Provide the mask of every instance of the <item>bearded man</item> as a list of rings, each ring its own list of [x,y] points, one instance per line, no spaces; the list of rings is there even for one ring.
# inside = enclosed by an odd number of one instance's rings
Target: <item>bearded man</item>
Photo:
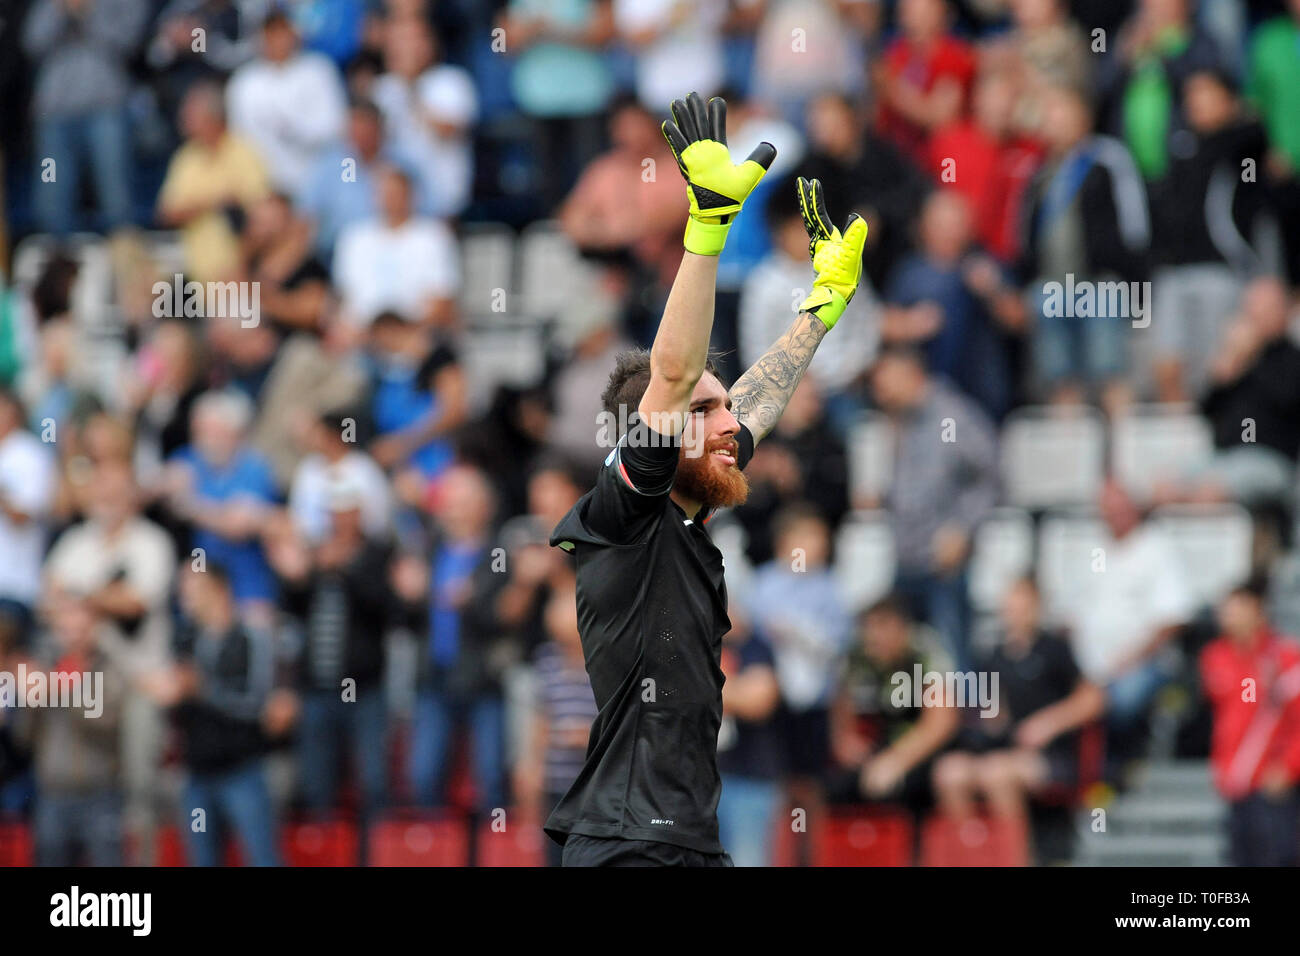
[[[776,156],[774,146],[762,142],[741,165],[732,164],[725,137],[725,102],[693,94],[672,104],[673,119],[662,126],[685,179],[690,209],[682,259],[651,351],[620,354],[603,397],[608,420],[628,423],[594,485],[554,529],[550,543],[570,553],[576,562],[576,598],[584,657],[599,711],[590,733],[584,768],[544,825],[549,837],[564,845],[565,866],[731,866],[719,839],[716,810],[722,786],[717,767],[717,739],[723,711],[722,638],[729,629],[723,560],[705,528],[715,510],[743,503],[749,486],[742,471],[759,442],[773,429],[823,338],[838,320],[860,280],[867,223],[853,214],[843,234],[830,224],[817,180],[797,182],[817,278],[790,329],[730,388],[724,388],[708,361],[718,258],[731,222]]]

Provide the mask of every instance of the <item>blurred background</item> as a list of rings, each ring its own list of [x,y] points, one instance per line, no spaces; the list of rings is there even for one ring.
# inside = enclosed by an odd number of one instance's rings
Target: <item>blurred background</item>
[[[557,858],[537,826],[580,769],[595,708],[583,667],[568,558],[544,543],[604,458],[599,395],[618,350],[650,343],[681,253],[684,187],[658,128],[672,97],[725,95],[733,154],[770,140],[779,157],[733,227],[720,263],[715,345],[730,380],[787,328],[812,278],[792,177],[819,176],[837,223],[856,210],[870,222],[863,286],[749,470],[750,502],[711,523],[729,570],[726,717],[720,738],[723,841],[739,865],[1291,864],[1300,850],[1300,648],[1300,553],[1295,550],[1296,455],[1300,450],[1300,0],[298,0],[15,0],[0,21],[0,129],[5,217],[0,242],[0,673],[102,674],[102,713],[21,707],[0,692],[0,863],[546,865]],[[897,693],[896,674],[997,674],[997,718]]]

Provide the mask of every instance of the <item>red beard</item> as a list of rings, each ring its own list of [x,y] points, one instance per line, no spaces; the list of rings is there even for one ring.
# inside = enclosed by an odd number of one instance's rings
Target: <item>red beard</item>
[[[741,505],[747,500],[749,489],[748,479],[738,467],[723,463],[711,454],[716,450],[723,450],[738,459],[738,446],[734,440],[724,440],[711,444],[704,455],[689,458],[683,448],[676,473],[675,489],[688,499],[699,502],[706,508],[714,509]]]

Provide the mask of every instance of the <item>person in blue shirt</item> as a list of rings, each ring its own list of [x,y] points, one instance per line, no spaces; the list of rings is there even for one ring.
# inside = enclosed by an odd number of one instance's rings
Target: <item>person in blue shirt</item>
[[[376,317],[370,332],[372,379],[370,409],[377,436],[368,451],[382,467],[401,470],[414,469],[425,483],[436,480],[450,465],[454,457],[452,436],[467,416],[466,378],[454,352],[446,344],[435,342],[427,328],[390,311]]]
[[[192,412],[192,441],[169,459],[170,509],[192,527],[192,546],[201,550],[205,561],[220,563],[228,570],[233,598],[244,609],[260,605],[268,609],[276,596],[275,579],[262,548],[260,533],[279,497],[270,464],[244,440],[253,417],[253,406],[246,396],[234,391],[209,392],[197,399]]]
[[[496,508],[495,497],[484,474],[471,466],[454,466],[439,481],[435,509],[438,537],[432,550],[425,647],[422,654],[409,769],[412,794],[415,804],[440,807],[448,802],[447,788],[456,733],[467,731],[476,808],[484,813],[506,805],[505,714],[500,678],[504,664],[489,593],[495,585],[492,524]]]

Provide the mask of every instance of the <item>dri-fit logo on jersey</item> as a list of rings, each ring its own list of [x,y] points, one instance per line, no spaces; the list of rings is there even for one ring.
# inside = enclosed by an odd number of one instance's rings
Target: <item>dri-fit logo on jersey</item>
[[[659,818],[654,818],[649,822],[653,825],[660,825],[673,826],[675,821]]]

